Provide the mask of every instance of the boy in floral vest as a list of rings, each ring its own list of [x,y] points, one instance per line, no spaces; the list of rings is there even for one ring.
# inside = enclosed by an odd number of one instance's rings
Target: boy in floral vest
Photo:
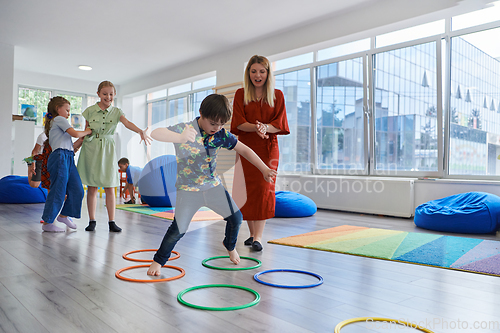
[[[213,94],[206,97],[200,105],[200,116],[192,121],[154,130],[151,135],[154,140],[174,143],[177,162],[177,178],[176,185],[177,191],[175,213],[174,220],[168,229],[148,271],[148,275],[156,276],[160,275],[160,269],[168,260],[175,245],[184,235],[194,214],[204,205],[223,217],[226,222],[225,235],[223,244],[228,252],[231,261],[236,265],[240,262],[240,258],[235,248],[237,237],[242,220],[242,215],[231,197],[222,184],[220,177],[216,172],[216,162],[218,150],[222,148],[233,149],[257,167],[262,173],[265,180],[269,182],[274,181],[277,174],[275,170],[268,167],[252,150],[242,143],[232,134],[224,129],[223,125],[231,119],[232,109],[227,99],[224,95]]]

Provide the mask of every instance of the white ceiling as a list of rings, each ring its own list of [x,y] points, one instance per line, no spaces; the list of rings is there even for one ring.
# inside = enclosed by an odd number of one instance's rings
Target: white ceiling
[[[330,18],[376,0],[157,0],[79,0],[0,0],[0,43],[15,45],[15,69],[93,81],[110,80],[119,85],[144,75],[236,47],[242,44],[285,31],[291,28]],[[79,70],[77,65],[91,65],[94,70],[87,72]]]

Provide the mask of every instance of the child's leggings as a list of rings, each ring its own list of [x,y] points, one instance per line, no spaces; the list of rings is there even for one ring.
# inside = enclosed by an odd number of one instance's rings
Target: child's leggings
[[[206,206],[223,217],[226,222],[225,235],[223,243],[228,251],[232,251],[235,247],[240,226],[243,218],[241,213],[229,194],[222,185],[208,190],[199,192],[178,190],[176,200],[174,220],[168,229],[158,250],[154,256],[153,260],[163,266],[168,260],[175,245],[185,234],[194,215],[201,207]]]
[[[60,214],[76,218],[81,218],[81,208],[84,192],[80,177],[74,162],[74,152],[66,149],[57,149],[48,156],[47,168],[50,175],[50,190],[46,200],[42,217],[43,221],[47,223],[53,223],[59,212],[61,210]],[[65,201],[66,194],[67,197]]]

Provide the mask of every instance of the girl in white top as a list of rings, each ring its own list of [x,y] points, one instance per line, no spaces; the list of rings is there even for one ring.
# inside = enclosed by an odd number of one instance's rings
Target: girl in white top
[[[28,181],[31,187],[36,188],[40,187],[41,179],[42,160],[36,160],[28,164]],[[32,151],[31,156],[32,157],[43,153],[43,149],[45,140],[47,140],[47,137],[43,131],[38,137],[35,145]]]
[[[67,120],[70,114],[70,102],[62,97],[58,96],[51,99],[48,105],[45,126],[45,133],[49,139],[49,143],[52,148],[52,152],[49,157],[47,163],[47,168],[50,175],[50,190],[47,197],[42,218],[43,222],[42,229],[47,232],[64,232],[65,230],[54,225],[53,223],[55,219],[73,229],[77,228],[76,224],[69,217],[80,218],[81,214],[81,206],[84,194],[82,183],[74,162],[74,151],[72,137],[79,138],[86,136],[92,132],[89,128],[83,131],[76,131]],[[57,217],[60,210],[61,215]]]

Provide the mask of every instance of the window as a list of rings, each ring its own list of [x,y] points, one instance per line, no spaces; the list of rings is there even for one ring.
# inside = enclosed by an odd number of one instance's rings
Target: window
[[[182,97],[176,99],[170,100],[169,103],[168,122],[175,124],[182,122],[187,122],[193,119],[188,113],[188,108],[187,97]]]
[[[500,175],[500,46],[500,0],[483,10],[375,36],[375,49],[370,44],[373,37],[334,46],[298,56],[275,61],[272,66],[280,71],[276,77],[276,87],[284,92],[291,135],[279,137],[280,151],[280,170],[292,172],[393,175],[406,176],[452,176],[494,179]],[[454,31],[467,28],[467,34],[446,31],[445,26],[451,24]],[[368,55],[345,60],[348,55],[362,52]],[[369,117],[365,117],[364,106],[370,107]],[[316,97],[313,104],[308,97],[311,93]],[[316,82],[308,83],[313,75]],[[405,47],[391,45],[404,43]],[[424,41],[409,42],[425,38]]]
[[[156,91],[148,94],[147,96],[147,100],[152,100],[166,97],[167,95],[167,89],[161,89],[163,90]]]
[[[21,87],[19,87],[18,98],[18,115],[24,115],[28,112],[35,112],[36,114],[36,125],[43,125],[42,119],[47,110],[47,106],[49,102],[52,95],[52,92],[48,90],[36,89]],[[31,111],[30,110],[30,106],[32,106]]]
[[[192,87],[193,90],[196,90],[209,87],[212,87],[216,85],[216,76],[213,76],[208,78],[196,81],[193,82]]]
[[[25,87],[19,87],[18,96],[18,114],[23,114],[32,112],[36,112],[36,125],[41,126],[43,125],[43,118],[47,111],[47,107],[50,100],[53,96],[61,96],[67,99],[71,105],[71,115],[79,115],[84,111],[86,107],[94,104],[98,102],[99,98],[95,96],[89,96],[84,94],[70,93],[52,90],[40,89]],[[70,118],[75,129],[83,129],[84,125],[81,118],[75,117]]]
[[[364,99],[363,76],[363,58],[356,58],[317,67],[317,84],[316,111],[317,147],[316,151],[317,169],[326,171],[333,170],[364,170],[364,116],[363,107]]]
[[[152,103],[148,103],[148,125],[151,129],[155,129],[161,127],[167,127],[167,100],[160,100]],[[151,156],[153,158],[167,154],[167,147],[164,143],[153,140],[150,147]]]
[[[199,108],[204,98],[213,92],[211,88],[216,82],[216,76],[206,78],[160,90],[147,94],[148,106],[148,126],[153,130],[157,128],[171,126],[181,122],[187,122],[192,120],[199,115]],[[175,154],[174,147],[160,142],[154,141],[148,149],[151,157],[152,158],[167,154]]]
[[[445,19],[437,21],[408,28],[376,36],[376,47],[378,48],[386,46],[427,37],[444,33],[445,31]]]
[[[314,56],[313,52],[309,52],[309,53],[304,54],[287,58],[283,59],[273,62],[272,66],[274,71],[278,71],[287,69],[311,63],[313,62],[313,58]]]
[[[450,107],[449,175],[500,175],[500,162],[497,158],[500,154],[500,73],[500,49],[496,49],[491,38],[500,38],[500,28],[456,37],[451,39],[451,93],[449,101]]]
[[[170,96],[178,94],[187,92],[191,90],[191,83],[188,83],[180,85],[174,87],[168,88],[168,96]]]
[[[94,105],[100,101],[100,98],[97,96],[87,96],[87,107]],[[116,101],[113,101],[113,106],[115,102]]]
[[[181,122],[189,122],[199,115],[199,107],[203,99],[207,96],[212,93],[212,89],[195,92],[185,96],[173,99],[163,99],[148,103],[148,126],[152,129],[171,126]],[[151,159],[166,154],[175,154],[175,152],[172,145],[167,145],[161,142],[153,141],[150,147]]]
[[[381,53],[374,55],[374,90],[375,164],[376,171],[438,171],[438,156],[437,123],[438,112],[437,104],[436,43],[432,42]]]
[[[85,123],[83,119],[79,116],[84,111],[83,106],[84,96],[73,95],[65,94],[57,94],[66,99],[70,102],[70,118],[69,120],[73,127],[78,130],[84,129]]]
[[[359,52],[366,51],[370,49],[370,44],[371,38],[367,38],[362,40],[361,40],[343,44],[324,49],[318,51],[318,61],[320,61],[333,58],[356,53]]]
[[[280,157],[279,170],[285,171],[304,172],[310,172],[311,168],[310,143],[311,131],[311,107],[310,98],[311,94],[310,75],[310,68],[281,74],[275,76],[276,88],[281,90],[284,94],[288,122],[290,130],[290,135],[282,136],[278,136],[278,140],[280,151]]]
[[[213,93],[213,91],[211,90],[203,90],[205,91],[200,91],[192,94],[191,102],[191,106],[190,110],[191,114],[190,113],[189,119],[193,119],[195,117],[199,115],[199,111],[201,103],[202,102],[204,98]]]

